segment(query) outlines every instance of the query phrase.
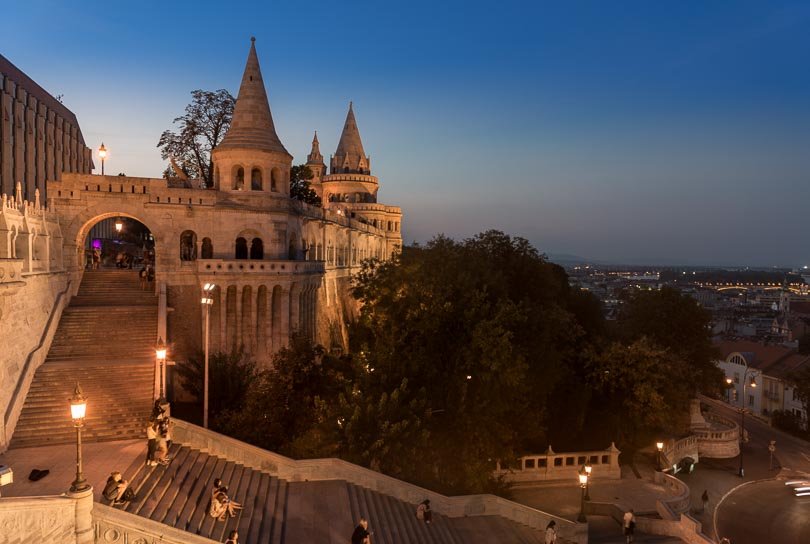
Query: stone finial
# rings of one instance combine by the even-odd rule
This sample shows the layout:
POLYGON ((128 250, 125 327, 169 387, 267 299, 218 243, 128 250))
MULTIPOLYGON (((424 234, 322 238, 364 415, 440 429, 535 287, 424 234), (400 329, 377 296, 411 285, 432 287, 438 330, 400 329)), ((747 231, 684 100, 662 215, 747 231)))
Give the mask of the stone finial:
POLYGON ((549 445, 546 452, 546 455, 555 455, 555 453, 552 448, 551 445, 549 445))
POLYGON ((250 39, 252 43, 255 43, 256 39, 255 36, 251 36, 251 38, 250 39))
POLYGON ((6 207, 7 199, 7 197, 5 193, 3 193, 1 197, 2 208, 0 208, 1 209, 6 207))
POLYGON ((616 453, 620 453, 620 450, 615 446, 615 442, 612 441, 608 449, 608 451, 616 453))
POLYGON ((37 209, 41 209, 40 196, 40 192, 38 188, 35 188, 35 206, 37 209))
POLYGON ((22 187, 20 182, 16 182, 15 193, 15 200, 18 205, 23 203, 22 202, 22 187))

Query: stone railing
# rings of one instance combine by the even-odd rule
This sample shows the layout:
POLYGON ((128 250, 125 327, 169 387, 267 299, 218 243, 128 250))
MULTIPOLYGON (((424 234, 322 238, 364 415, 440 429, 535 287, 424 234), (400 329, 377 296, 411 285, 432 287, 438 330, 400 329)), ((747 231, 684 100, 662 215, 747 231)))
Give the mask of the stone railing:
POLYGON ((25 497, 13 498, 0 498, 0 542, 18 543, 27 542, 41 544, 89 544, 95 541, 91 530, 92 490, 74 495, 25 497))
POLYGON ((94 503, 92 515, 92 521, 95 537, 95 542, 146 543, 181 544, 210 544, 216 541, 188 532, 181 530, 147 518, 120 510, 104 504, 94 503))
POLYGON ((448 497, 336 458, 301 460, 294 460, 210 431, 181 420, 175 420, 174 441, 244 465, 256 469, 268 472, 288 481, 327 480, 343 480, 415 505, 425 499, 430 499, 432 510, 449 517, 460 517, 478 515, 497 515, 542 531, 552 519, 556 521, 560 536, 578 544, 585 544, 587 540, 587 524, 580 524, 492 495, 476 495, 448 497))
POLYGON ((683 458, 690 457, 696 464, 699 460, 699 452, 698 439, 695 435, 691 435, 677 440, 673 439, 665 440, 662 453, 661 468, 674 473, 678 464, 683 458))
POLYGON ((691 504, 690 493, 689 487, 683 482, 677 478, 668 474, 661 472, 655 472, 654 477, 654 482, 665 487, 672 495, 656 500, 656 509, 663 519, 676 519, 680 514, 688 512, 691 504))
MULTIPOLYGON (((673 519, 660 519, 639 513, 635 514, 636 527, 639 532, 650 534, 676 537, 689 544, 710 544, 714 541, 702 533, 702 524, 690 516, 682 514, 673 519)), ((589 502, 585 503, 585 511, 587 515, 609 516, 622 526, 625 509, 614 503, 589 502)))
POLYGON ((69 294, 72 282, 68 281, 65 287, 57 296, 38 343, 27 356, 16 384, 10 398, 0 425, 0 452, 5 451, 7 448, 23 407, 26 395, 33 379, 35 372, 45 360, 60 320, 63 311, 69 299, 69 294))
POLYGON ((579 471, 583 465, 588 464, 592 465, 592 477, 603 479, 621 479, 621 471, 618 460, 620 452, 612 443, 609 448, 604 450, 580 452, 555 453, 550 447, 546 453, 520 457, 515 468, 505 467, 498 463, 493 474, 497 477, 502 477, 505 481, 516 484, 529 484, 552 480, 564 480, 577 481, 579 471))
POLYGON ((249 274, 266 275, 309 274, 324 273, 324 261, 273 260, 221 259, 198 259, 196 263, 198 274, 209 274, 213 273, 222 274, 249 274))
POLYGON ((697 429, 693 431, 698 441, 698 449, 701 456, 712 458, 731 458, 739 455, 739 447, 740 427, 733 421, 720 415, 711 413, 707 413, 704 417, 710 426, 705 429, 697 429))

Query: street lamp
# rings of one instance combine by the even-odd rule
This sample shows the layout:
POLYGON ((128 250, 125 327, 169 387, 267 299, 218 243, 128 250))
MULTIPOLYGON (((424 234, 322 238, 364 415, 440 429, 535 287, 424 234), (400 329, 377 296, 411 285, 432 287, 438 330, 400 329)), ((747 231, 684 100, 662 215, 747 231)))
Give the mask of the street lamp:
POLYGON ((578 522, 583 523, 587 521, 584 510, 585 510, 585 491, 588 484, 588 475, 583 466, 578 473, 579 481, 581 489, 581 499, 580 512, 577 519, 578 522))
POLYGON ((656 441, 657 455, 657 469, 661 471, 661 458, 664 445, 664 442, 660 441, 658 441, 657 443, 656 441))
POLYGON ((72 420, 77 432, 76 479, 71 484, 70 491, 75 493, 87 490, 90 486, 85 479, 83 474, 82 467, 81 432, 86 414, 87 400, 83 393, 81 388, 77 381, 73 396, 69 400, 72 420))
POLYGON ((117 233, 118 234, 120 235, 121 231, 122 233, 123 223, 122 221, 119 217, 115 222, 114 226, 117 233))
POLYGON ((214 283, 205 283, 202 289, 203 295, 201 302, 205 310, 204 339, 204 392, 203 407, 204 411, 203 416, 203 427, 208 429, 209 385, 209 357, 210 309, 214 302, 213 296, 213 292, 216 286, 214 283))
POLYGON ((103 142, 98 150, 98 154, 101 161, 102 169, 101 174, 103 177, 104 173, 104 164, 107 154, 107 150, 103 142))
POLYGON ((731 396, 730 394, 732 381, 733 381, 730 377, 726 377, 727 388, 727 392, 728 402, 730 405, 731 401, 731 396))
POLYGON ((586 502, 591 500, 589 493, 589 483, 591 475, 592 470, 592 466, 590 463, 586 463, 584 467, 585 472, 587 477, 586 479, 585 498, 586 502))
MULTIPOLYGON (((744 373, 742 383, 743 387, 741 403, 741 424, 740 447, 740 453, 739 476, 744 478, 743 453, 743 448, 745 436, 745 411, 746 393, 747 377, 749 370, 747 363, 745 363, 746 369, 744 373)), ((756 386, 755 377, 752 374, 750 386, 754 389, 756 386)))
POLYGON ((159 399, 161 404, 165 404, 164 390, 165 368, 165 362, 167 354, 167 348, 162 338, 160 338, 155 349, 156 359, 159 366, 159 399))

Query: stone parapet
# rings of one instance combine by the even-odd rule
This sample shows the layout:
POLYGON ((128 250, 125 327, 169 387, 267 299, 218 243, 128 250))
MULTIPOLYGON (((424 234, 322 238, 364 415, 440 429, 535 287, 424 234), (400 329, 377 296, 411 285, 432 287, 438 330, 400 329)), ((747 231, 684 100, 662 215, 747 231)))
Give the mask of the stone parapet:
POLYGON ((196 261, 197 272, 202 275, 218 274, 258 275, 265 276, 323 274, 325 268, 324 261, 261 260, 200 259, 196 261))
POLYGON ((527 485, 548 481, 561 480, 577 481, 578 473, 583 465, 590 464, 592 468, 592 477, 600 479, 621 479, 621 470, 618 460, 620 452, 612 443, 608 449, 595 451, 556 453, 550 448, 546 453, 523 456, 518 459, 516 467, 512 468, 503 467, 500 463, 496 463, 496 470, 492 473, 497 477, 501 477, 506 481, 514 484, 527 485))
MULTIPOLYGON (((84 542, 77 539, 77 529, 85 520, 77 524, 77 513, 85 515, 84 508, 79 508, 78 504, 85 499, 81 497, 73 498, 66 496, 41 496, 43 497, 0 498, 0 527, 3 531, 0 535, 0 542, 35 542, 39 544, 80 544, 84 542)), ((90 500, 92 505, 92 492, 90 500)))
POLYGON ((92 512, 92 523, 96 542, 123 543, 148 543, 159 542, 165 544, 210 544, 216 541, 137 515, 126 512, 100 503, 95 503, 92 512))
POLYGON ((693 431, 698 441, 698 449, 701 456, 712 458, 732 458, 739 455, 740 429, 738 425, 733 421, 717 414, 708 413, 704 416, 710 427, 703 430, 693 431))
POLYGON ((688 512, 690 507, 690 489, 686 484, 677 478, 668 474, 656 471, 654 475, 654 482, 664 486, 670 491, 671 496, 656 500, 656 509, 663 519, 677 519, 680 514, 688 512))

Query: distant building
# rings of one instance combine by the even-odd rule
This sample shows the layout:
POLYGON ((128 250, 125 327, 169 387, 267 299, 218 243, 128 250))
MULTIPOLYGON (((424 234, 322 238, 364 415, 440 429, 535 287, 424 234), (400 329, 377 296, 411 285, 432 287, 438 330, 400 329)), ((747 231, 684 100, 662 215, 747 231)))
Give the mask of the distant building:
POLYGON ((792 373, 806 366, 810 366, 810 356, 802 355, 795 350, 779 345, 746 340, 721 341, 718 345, 723 358, 716 363, 732 381, 731 388, 725 400, 734 406, 746 408, 756 415, 770 417, 775 410, 788 410, 806 421, 807 414, 797 396, 790 378, 792 373), (757 385, 751 388, 752 381, 757 385), (746 376, 746 364, 749 370, 746 376))
POLYGON ((37 188, 42 204, 46 202, 48 181, 61 179, 62 172, 89 174, 93 168, 92 152, 85 144, 76 116, 65 106, 0 54, 0 194, 16 195, 16 184, 21 183, 21 199, 34 202, 37 188))

